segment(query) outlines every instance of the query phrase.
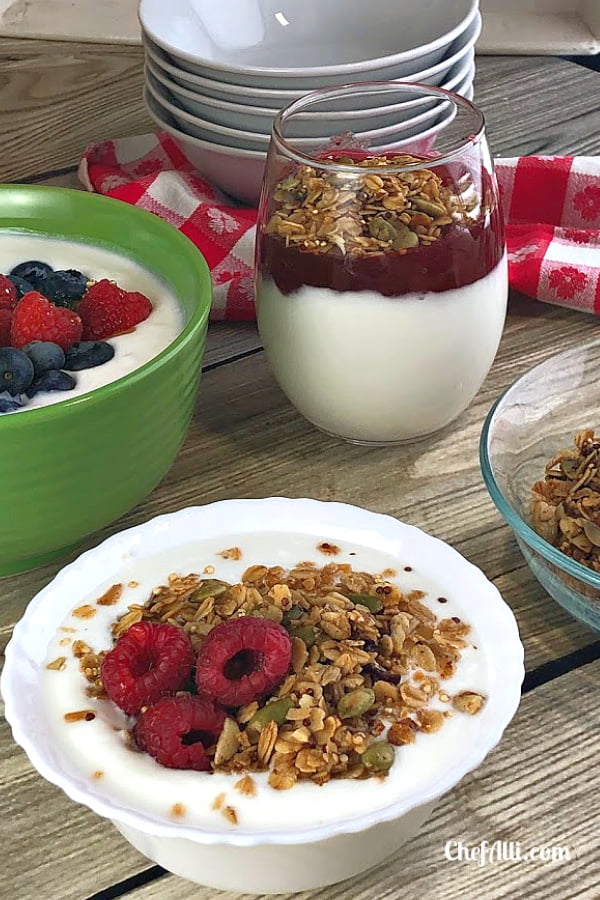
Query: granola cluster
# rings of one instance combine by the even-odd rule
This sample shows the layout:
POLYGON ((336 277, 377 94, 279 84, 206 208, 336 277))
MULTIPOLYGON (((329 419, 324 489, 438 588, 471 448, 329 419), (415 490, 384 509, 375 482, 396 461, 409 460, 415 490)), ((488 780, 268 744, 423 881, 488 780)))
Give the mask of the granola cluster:
POLYGON ((335 163, 381 169, 381 174, 368 173, 362 177, 353 172, 327 171, 326 163, 322 168, 301 166, 277 185, 272 195, 276 206, 266 226, 265 233, 280 236, 287 245, 318 253, 340 252, 352 256, 371 256, 393 251, 404 255, 410 248, 429 245, 438 239, 445 229, 467 214, 463 200, 449 190, 436 172, 425 168, 402 172, 385 172, 392 166, 417 164, 422 161, 413 155, 369 157, 359 162, 343 157, 335 163))
MULTIPOLYGON (((423 592, 415 591, 405 594, 389 580, 390 570, 378 576, 352 570, 351 565, 331 562, 321 568, 307 561, 288 571, 278 566, 251 565, 237 584, 198 575, 170 575, 167 584, 155 588, 146 604, 133 604, 112 626, 115 640, 137 621, 166 622, 184 629, 196 651, 213 627, 236 616, 256 616, 272 619, 287 628, 292 642, 291 672, 270 696, 237 709, 228 716, 217 743, 208 749, 212 770, 241 774, 269 770, 269 784, 276 789, 289 789, 301 778, 322 784, 335 777, 361 778, 386 774, 393 762, 395 747, 415 741, 416 732, 436 733, 455 709, 474 715, 483 706, 484 696, 468 690, 452 697, 443 689, 443 681, 453 675, 471 628, 457 617, 439 619, 421 600, 423 592)), ((88 694, 103 697, 100 668, 104 653, 96 654, 80 640, 72 646, 88 683, 88 694)))
POLYGON ((600 573, 600 438, 596 437, 593 430, 589 429, 578 433, 574 439, 574 448, 563 449, 546 465, 544 480, 538 481, 532 487, 531 516, 533 527, 547 541, 571 558, 595 571, 600 573))

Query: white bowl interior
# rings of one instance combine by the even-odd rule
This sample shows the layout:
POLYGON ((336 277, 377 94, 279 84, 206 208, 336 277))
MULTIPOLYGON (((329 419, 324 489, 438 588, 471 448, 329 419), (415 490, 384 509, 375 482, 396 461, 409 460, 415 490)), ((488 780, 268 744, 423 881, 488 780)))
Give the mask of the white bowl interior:
POLYGON ((162 516, 111 537, 67 566, 33 599, 15 630, 7 651, 1 686, 13 735, 40 773, 75 800, 120 824, 157 836, 187 838, 200 843, 248 846, 260 844, 296 844, 356 832, 392 820, 446 793, 468 772, 477 767, 499 739, 518 706, 523 675, 523 650, 514 616, 491 581, 447 544, 395 519, 343 504, 275 498, 264 500, 225 501, 162 516), (247 558, 241 565, 272 560, 293 566, 290 547, 327 540, 340 545, 343 553, 353 550, 363 557, 369 553, 386 554, 396 560, 399 570, 409 559, 414 571, 458 605, 466 621, 475 629, 484 664, 487 700, 476 721, 469 723, 469 740, 454 753, 452 765, 436 768, 436 777, 419 786, 407 783, 400 796, 379 795, 373 808, 358 809, 352 818, 332 818, 327 824, 256 831, 250 826, 202 828, 171 822, 167 816, 141 811, 135 802, 116 800, 102 782, 75 768, 62 747, 52 738, 53 728, 40 685, 50 640, 68 613, 84 599, 100 595, 110 585, 123 580, 124 568, 131 572, 146 560, 159 559, 163 578, 178 568, 178 555, 192 550, 201 558, 203 541, 211 540, 216 547, 241 544, 261 534, 266 535, 260 560, 247 558), (277 536, 288 546, 284 557, 278 556, 277 536))
POLYGON ((420 0, 417 15, 414 7, 382 0, 373 0, 366 4, 357 0, 305 0, 300 4, 293 0, 222 0, 218 3, 201 0, 141 0, 139 14, 142 26, 155 41, 170 52, 192 62, 207 62, 236 71, 258 69, 300 72, 305 69, 353 67, 366 61, 406 54, 419 55, 420 49, 456 36, 464 20, 473 9, 473 0, 420 0))

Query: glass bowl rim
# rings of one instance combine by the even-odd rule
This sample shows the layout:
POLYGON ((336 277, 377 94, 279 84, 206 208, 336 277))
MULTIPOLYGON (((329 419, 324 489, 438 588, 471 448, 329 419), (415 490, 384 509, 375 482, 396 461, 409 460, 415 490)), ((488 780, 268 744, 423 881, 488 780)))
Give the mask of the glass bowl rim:
POLYGON ((283 107, 274 117, 271 135, 271 146, 276 145, 287 156, 304 165, 325 168, 329 171, 347 174, 381 174, 381 167, 339 164, 331 160, 319 159, 307 153, 296 150, 282 132, 282 127, 288 118, 301 111, 304 107, 329 95, 345 96, 361 88, 382 88, 384 92, 391 92, 396 89, 415 89, 453 103, 455 107, 464 109, 474 117, 477 124, 455 149, 431 160, 423 159, 416 163, 386 166, 386 174, 395 174, 437 167, 456 160, 469 148, 478 145, 485 137, 485 118, 481 110, 466 98, 452 91, 418 82, 388 81, 365 81, 336 85, 311 91, 283 107))
POLYGON ((571 558, 556 548, 543 538, 525 521, 508 500, 497 482, 489 451, 490 433, 494 420, 509 396, 522 381, 543 366, 574 352, 582 353, 592 347, 600 347, 600 340, 595 340, 578 347, 574 347, 552 355, 516 378, 495 401, 487 414, 482 430, 479 443, 479 458, 482 477, 492 500, 500 513, 518 538, 522 539, 529 547, 558 568, 582 582, 600 590, 600 574, 571 558))

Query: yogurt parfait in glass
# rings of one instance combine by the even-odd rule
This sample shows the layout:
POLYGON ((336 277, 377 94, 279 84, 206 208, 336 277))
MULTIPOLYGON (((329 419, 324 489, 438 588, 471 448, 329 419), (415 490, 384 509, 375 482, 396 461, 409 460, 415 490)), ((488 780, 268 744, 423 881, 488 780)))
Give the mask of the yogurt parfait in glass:
MULTIPOLYGON (((507 265, 502 214, 481 113, 466 99, 437 88, 398 83, 377 83, 345 86, 312 93, 288 106, 275 119, 259 214, 256 267, 258 325, 272 370, 281 388, 299 411, 321 430, 352 442, 379 445, 406 442, 432 434, 452 422, 469 406, 492 365, 503 329, 508 292, 507 265), (407 105, 396 131, 371 129, 369 142, 349 134, 316 140, 312 153, 298 152, 287 136, 299 115, 321 110, 324 115, 342 99, 367 93, 383 116, 390 103, 407 105)), ((371 126, 378 120, 370 110, 371 126)))

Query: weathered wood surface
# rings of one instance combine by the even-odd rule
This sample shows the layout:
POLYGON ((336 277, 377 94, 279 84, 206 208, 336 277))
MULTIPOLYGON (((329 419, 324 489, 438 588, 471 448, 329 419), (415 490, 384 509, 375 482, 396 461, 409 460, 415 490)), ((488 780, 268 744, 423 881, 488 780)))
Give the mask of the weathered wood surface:
POLYGON ((63 0, 0 0, 0 34, 17 38, 44 38, 61 39, 80 42, 85 41, 107 44, 117 42, 139 44, 141 40, 140 26, 137 15, 138 0, 63 0))
MULTIPOLYGON (((0 131, 3 149, 0 158, 0 181, 14 180, 76 164, 84 147, 92 142, 152 130, 152 123, 144 108, 142 98, 142 47, 0 37, 0 131)), ((474 97, 486 113, 492 149, 495 156, 538 153, 598 153, 600 144, 600 103, 596 73, 562 60, 537 57, 478 57, 474 97)))
POLYGON ((1 136, 0 181, 14 180, 76 164, 84 148, 94 141, 152 131, 152 123, 145 110, 142 99, 143 79, 143 52, 141 47, 133 47, 40 40, 0 38, 0 132, 1 136))
MULTIPOLYGON (((316 431, 290 407, 271 377, 253 325, 217 323, 211 326, 197 411, 188 438, 171 472, 148 498, 120 521, 84 542, 88 548, 119 529, 186 505, 237 496, 289 495, 344 500, 398 516, 452 543, 495 581, 518 617, 530 671, 593 645, 596 637, 564 613, 541 589, 525 566, 511 534, 489 500, 479 473, 477 450, 482 421, 496 396, 519 374, 556 351, 598 336, 600 322, 591 317, 513 297, 504 338, 494 368, 472 406, 455 426, 431 441, 409 447, 374 450, 343 444, 316 431)), ((530 691, 499 749, 442 804, 429 824, 397 861, 348 885, 340 885, 318 894, 323 900, 396 898, 406 894, 425 900, 462 897, 592 900, 600 895, 598 859, 599 806, 592 798, 599 779, 596 692, 599 662, 567 673, 530 691), (564 864, 502 863, 486 867, 443 860, 443 843, 456 838, 474 846, 482 840, 520 840, 523 846, 562 844, 572 849, 572 861, 564 864)), ((11 739, 7 724, 0 724, 0 840, 15 847, 6 858, 0 895, 21 900, 81 900, 150 867, 111 827, 40 778, 11 739)), ((599 126, 597 75, 556 59, 479 59, 477 98, 486 112, 495 155, 523 152, 591 152, 599 126)), ((65 128, 64 148, 48 161, 38 136, 63 114, 51 107, 50 92, 36 101, 45 122, 36 139, 14 151, 9 122, 1 132, 2 160, 23 178, 76 187, 74 173, 47 177, 43 173, 76 160, 85 141, 110 135, 89 122, 89 138, 65 128)), ((2 647, 30 598, 52 578, 64 560, 24 575, 0 580, 0 639, 2 647)), ((127 894, 132 900, 209 899, 217 894, 168 876, 127 894)), ((131 64, 130 48, 122 48, 113 61, 115 68, 131 64)), ((0 123, 5 121, 8 78, 0 97, 0 123)), ((138 100, 128 99, 133 122, 139 113, 138 100)))

